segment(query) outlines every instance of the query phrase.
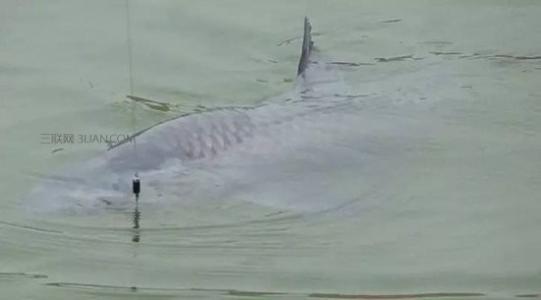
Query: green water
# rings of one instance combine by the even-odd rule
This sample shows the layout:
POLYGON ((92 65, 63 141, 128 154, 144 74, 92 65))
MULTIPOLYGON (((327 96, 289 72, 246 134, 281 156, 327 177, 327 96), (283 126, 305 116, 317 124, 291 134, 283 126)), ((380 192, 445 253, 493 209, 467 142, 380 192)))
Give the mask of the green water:
MULTIPOLYGON (((133 60, 133 94, 166 103, 156 106, 130 101, 126 23, 125 1, 5 1, 0 2, 0 229, 0 299, 118 299, 130 297, 145 299, 261 299, 352 298, 369 295, 503 299, 526 295, 539 295, 541 278, 540 202, 541 186, 541 106, 539 84, 541 77, 541 3, 534 1, 184 1, 130 1, 133 60), (182 202, 179 207, 145 209, 85 215, 28 215, 23 198, 50 170, 85 160, 106 148, 104 143, 48 143, 49 134, 125 134, 201 107, 256 105, 293 87, 304 15, 311 16, 317 48, 333 61, 355 63, 340 69, 353 94, 376 94, 386 99, 378 104, 382 118, 365 113, 369 124, 405 124, 407 120, 423 126, 392 131, 407 147, 370 154, 379 159, 373 177, 348 167, 332 169, 327 189, 338 196, 359 189, 353 210, 333 212, 306 212, 268 205, 286 189, 310 189, 310 174, 295 169, 300 178, 295 184, 260 182, 265 188, 248 189, 222 201, 182 202)), ((198 182, 209 180, 202 172, 198 182)))

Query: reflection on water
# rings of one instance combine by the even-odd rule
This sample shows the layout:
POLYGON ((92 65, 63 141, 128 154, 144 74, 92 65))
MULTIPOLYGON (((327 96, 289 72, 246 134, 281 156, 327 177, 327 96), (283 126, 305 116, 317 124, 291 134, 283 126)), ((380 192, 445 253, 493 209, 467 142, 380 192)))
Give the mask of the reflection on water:
POLYGON ((135 196, 135 208, 133 214, 133 233, 132 242, 136 243, 140 242, 140 221, 141 213, 139 210, 139 196, 135 196))

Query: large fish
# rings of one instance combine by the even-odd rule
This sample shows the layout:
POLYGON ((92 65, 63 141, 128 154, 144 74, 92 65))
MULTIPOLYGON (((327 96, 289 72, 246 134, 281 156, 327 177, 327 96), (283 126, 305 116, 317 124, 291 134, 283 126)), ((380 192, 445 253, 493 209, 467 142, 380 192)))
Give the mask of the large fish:
POLYGON ((404 124, 397 125, 392 114, 377 114, 378 97, 352 96, 337 70, 338 64, 323 60, 313 46, 310 21, 305 17, 302 49, 297 71, 297 78, 292 90, 254 107, 228 107, 185 115, 162 122, 133 135, 132 139, 114 145, 97 157, 49 176, 32 191, 28 207, 38 211, 59 211, 71 213, 86 213, 128 208, 132 206, 131 180, 136 172, 140 176, 142 184, 141 204, 170 204, 175 202, 240 200, 281 209, 319 210, 331 208, 355 201, 379 189, 386 172, 397 158, 400 130, 404 124))

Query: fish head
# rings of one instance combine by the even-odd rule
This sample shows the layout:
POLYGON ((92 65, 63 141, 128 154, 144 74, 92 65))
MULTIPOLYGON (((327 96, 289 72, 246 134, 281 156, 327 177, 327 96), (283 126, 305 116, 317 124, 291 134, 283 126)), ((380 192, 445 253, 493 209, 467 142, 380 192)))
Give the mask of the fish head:
POLYGON ((131 179, 134 174, 119 174, 111 172, 99 172, 86 168, 78 168, 80 169, 61 172, 58 174, 49 174, 40 176, 38 185, 34 186, 27 196, 24 202, 27 210, 31 212, 48 213, 60 213, 64 215, 81 214, 90 214, 102 212, 105 210, 118 211, 127 210, 131 207, 135 197, 132 193, 131 179))

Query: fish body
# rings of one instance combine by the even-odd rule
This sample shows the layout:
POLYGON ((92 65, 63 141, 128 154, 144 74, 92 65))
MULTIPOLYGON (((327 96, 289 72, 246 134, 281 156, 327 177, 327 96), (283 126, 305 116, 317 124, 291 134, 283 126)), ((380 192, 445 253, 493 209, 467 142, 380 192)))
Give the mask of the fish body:
MULTIPOLYGON (((137 171, 141 179, 141 202, 157 204, 235 198, 288 209, 324 209, 355 198, 349 190, 357 188, 361 169, 366 174, 375 160, 371 158, 379 145, 374 144, 378 134, 387 126, 384 120, 363 111, 364 98, 350 95, 335 65, 326 62, 314 48, 309 20, 305 18, 301 53, 297 69, 297 79, 292 89, 253 107, 228 107, 183 115, 157 124, 135 134, 129 139, 112 146, 105 152, 83 163, 68 167, 44 179, 30 194, 30 208, 41 211, 60 211, 72 213, 88 213, 131 208, 133 201, 131 179, 137 171), (337 184, 337 178, 349 178, 337 184)), ((372 172, 369 178, 377 178, 378 174, 372 172)))

